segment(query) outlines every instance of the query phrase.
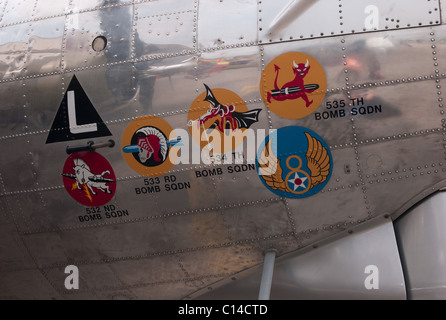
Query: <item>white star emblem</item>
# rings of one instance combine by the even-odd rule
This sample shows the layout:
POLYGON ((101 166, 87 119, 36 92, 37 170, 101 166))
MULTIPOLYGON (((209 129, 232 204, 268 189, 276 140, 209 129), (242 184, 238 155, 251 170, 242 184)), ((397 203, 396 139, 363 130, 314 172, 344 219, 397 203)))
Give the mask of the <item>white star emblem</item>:
POLYGON ((294 176, 290 176, 290 178, 288 181, 288 183, 290 183, 294 191, 298 190, 300 188, 306 189, 306 185, 305 185, 308 179, 307 178, 305 175, 299 176, 300 175, 296 172, 295 171, 294 176))

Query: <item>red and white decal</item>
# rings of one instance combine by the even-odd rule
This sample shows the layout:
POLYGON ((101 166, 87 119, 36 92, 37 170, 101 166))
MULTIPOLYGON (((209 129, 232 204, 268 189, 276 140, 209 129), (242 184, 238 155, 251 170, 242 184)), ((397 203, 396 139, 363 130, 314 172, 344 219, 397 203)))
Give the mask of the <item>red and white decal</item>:
POLYGON ((94 207, 103 205, 109 202, 114 196, 116 188, 116 178, 113 169, 107 160, 102 156, 96 152, 84 151, 71 154, 66 161, 62 172, 64 186, 70 196, 82 205, 94 207))

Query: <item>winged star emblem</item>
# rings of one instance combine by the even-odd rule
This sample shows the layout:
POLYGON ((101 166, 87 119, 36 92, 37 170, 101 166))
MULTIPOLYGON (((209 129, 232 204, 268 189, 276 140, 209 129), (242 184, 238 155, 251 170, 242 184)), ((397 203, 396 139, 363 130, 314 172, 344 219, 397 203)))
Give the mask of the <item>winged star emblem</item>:
POLYGON ((271 189, 298 194, 304 193, 327 180, 330 173, 330 156, 327 150, 318 139, 305 132, 308 143, 308 148, 305 155, 307 162, 307 166, 311 174, 309 174, 305 171, 301 170, 302 160, 298 155, 292 155, 286 158, 286 166, 292 171, 283 178, 282 159, 278 159, 274 154, 271 147, 272 139, 270 139, 258 158, 259 168, 259 173, 265 182, 271 189), (293 158, 298 160, 298 166, 293 166, 289 163, 293 158))

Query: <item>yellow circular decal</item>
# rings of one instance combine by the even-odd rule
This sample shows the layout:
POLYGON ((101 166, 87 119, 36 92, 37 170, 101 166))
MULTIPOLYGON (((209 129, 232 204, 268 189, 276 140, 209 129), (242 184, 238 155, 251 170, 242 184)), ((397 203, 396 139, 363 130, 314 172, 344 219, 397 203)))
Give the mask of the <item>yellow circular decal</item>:
POLYGON ((262 73, 262 77, 260 85, 260 91, 264 102, 271 111, 284 118, 291 119, 299 119, 308 116, 317 109, 324 99, 327 87, 326 75, 322 67, 316 59, 304 53, 296 52, 288 52, 275 58, 267 65, 262 73))
POLYGON ((204 84, 206 90, 197 97, 193 102, 189 110, 187 123, 189 131, 194 140, 202 148, 215 153, 221 154, 235 150, 246 138, 247 131, 253 123, 257 122, 261 109, 248 110, 246 103, 235 93, 229 90, 221 88, 211 88, 204 84))
POLYGON ((125 130, 122 139, 121 146, 123 156, 129 166, 135 171, 142 175, 151 177, 164 175, 172 169, 178 156, 178 150, 181 140, 177 139, 173 128, 164 119, 154 116, 142 116, 132 121, 125 130))

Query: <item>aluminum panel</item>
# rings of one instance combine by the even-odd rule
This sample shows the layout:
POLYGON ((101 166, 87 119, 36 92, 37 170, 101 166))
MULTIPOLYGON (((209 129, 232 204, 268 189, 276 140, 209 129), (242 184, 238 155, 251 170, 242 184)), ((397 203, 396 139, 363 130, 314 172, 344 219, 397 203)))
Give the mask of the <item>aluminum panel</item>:
POLYGON ((33 10, 29 9, 34 7, 36 0, 18 0, 16 1, 6 1, 3 8, 2 19, 0 23, 4 26, 23 23, 30 20, 33 10), (25 14, 19 14, 23 12, 25 14))
POLYGON ((437 0, 430 1, 408 0, 410 1, 384 0, 377 0, 372 3, 367 0, 341 0, 341 11, 342 30, 346 33, 376 30, 387 30, 411 27, 428 26, 440 23, 440 6, 437 0))
POLYGON ((167 218, 165 229, 170 236, 170 242, 173 249, 197 248, 206 245, 212 246, 215 245, 219 245, 228 241, 228 233, 224 215, 220 211, 212 210, 213 211, 198 212, 185 215, 180 215, 167 218))
MULTIPOLYGON (((181 112, 187 113, 190 104, 194 99, 196 94, 195 90, 196 84, 195 76, 197 61, 196 57, 191 55, 180 55, 180 56, 162 59, 156 59, 145 62, 134 63, 136 91, 135 99, 141 110, 142 114, 158 114, 162 115, 181 112)), ((187 115, 184 121, 187 122, 187 115)))
POLYGON ((340 34, 341 29, 339 14, 339 3, 336 1, 322 0, 324 1, 304 0, 300 1, 288 0, 277 0, 275 1, 260 1, 258 6, 259 32, 259 42, 264 44, 282 41, 304 39, 315 38, 340 34))
POLYGON ((13 224, 9 225, 3 224, 0 223, 0 234, 2 235, 0 243, 0 250, 3 252, 7 252, 11 250, 11 255, 2 255, 2 259, 0 261, 0 273, 11 271, 17 271, 19 265, 21 269, 31 269, 35 267, 35 264, 32 259, 29 255, 26 248, 23 244, 17 231, 13 224))
POLYGON ((374 212, 379 213, 388 212, 398 216, 403 205, 407 207, 411 203, 424 192, 429 192, 433 186, 439 183, 446 177, 444 165, 444 142, 442 133, 414 135, 410 138, 391 139, 387 141, 381 141, 377 143, 358 147, 359 159, 358 165, 360 166, 362 177, 365 184, 367 198, 374 212), (419 145, 417 152, 409 157, 404 153, 415 144, 419 145), (395 198, 401 201, 395 202, 395 198))
POLYGON ((36 173, 32 163, 32 155, 28 152, 21 153, 17 152, 13 152, 19 146, 25 149, 30 147, 30 139, 26 136, 20 136, 13 139, 6 139, 1 142, 3 150, 8 150, 11 152, 1 152, 0 154, 1 174, 2 182, 4 186, 5 192, 9 192, 22 190, 22 191, 33 187, 35 182, 36 173))
POLYGON ((66 153, 66 146, 72 144, 69 142, 63 143, 45 144, 47 136, 46 130, 44 133, 33 134, 27 135, 27 144, 29 145, 27 154, 30 161, 31 167, 34 173, 34 186, 28 189, 43 188, 54 186, 63 186, 61 175, 65 161, 69 157, 66 153))
MULTIPOLYGON (((22 96, 24 100, 23 108, 25 112, 26 127, 26 131, 29 135, 29 139, 35 141, 39 141, 39 147, 40 149, 45 142, 40 139, 45 139, 52 126, 54 120, 65 93, 64 86, 68 80, 65 75, 58 74, 44 77, 29 78, 23 81, 21 97, 22 96)), ((34 148, 38 148, 36 144, 34 148)))
POLYGON ((109 264, 109 267, 125 286, 133 286, 135 287, 155 285, 156 283, 160 283, 174 281, 183 281, 182 277, 183 273, 178 262, 179 258, 178 256, 169 255, 165 256, 151 256, 146 258, 129 261, 119 261, 109 264), (172 279, 172 275, 178 275, 178 279, 172 279))
POLYGON ((66 266, 71 264, 69 260, 70 256, 67 255, 66 248, 61 240, 60 235, 56 232, 41 232, 43 233, 27 234, 23 236, 24 242, 29 250, 33 253, 33 257, 35 265, 40 268, 47 268, 50 266, 59 265, 66 266))
MULTIPOLYGON (((205 178, 197 178, 195 171, 191 170, 180 171, 178 170, 174 170, 159 178, 160 183, 155 185, 160 187, 156 193, 158 207, 156 209, 157 212, 165 213, 190 212, 197 212, 195 211, 214 207, 217 202, 218 197, 211 181, 205 178)), ((137 186, 142 187, 142 181, 140 180, 137 186)), ((137 197, 143 201, 142 196, 137 197)))
POLYGON ((445 24, 445 12, 446 11, 442 10, 441 9, 442 4, 441 3, 442 1, 444 6, 444 0, 438 0, 440 5, 441 18, 442 24, 445 24))
MULTIPOLYGON (((3 184, 0 188, 0 208, 1 212, 0 217, 0 227, 8 227, 13 225, 14 223, 13 217, 14 218, 13 212, 15 210, 11 208, 10 198, 7 197, 4 190, 3 184)), ((1 176, 0 174, 0 178, 1 180, 1 176)))
POLYGON ((3 15, 3 12, 6 6, 8 1, 6 0, 1 0, 0 3, 0 9, 2 13, 0 13, 0 25, 3 25, 2 21, 4 13, 3 15))
POLYGON ((254 164, 241 164, 225 165, 221 167, 222 174, 216 177, 212 178, 212 182, 217 193, 217 200, 223 205, 228 205, 248 203, 257 203, 262 200, 269 199, 275 199, 277 196, 266 188, 261 181, 254 164), (252 192, 248 193, 246 191, 247 187, 252 192))
POLYGON ((23 25, 15 25, 8 27, 0 28, 0 55, 3 74, 3 79, 8 79, 15 78, 19 76, 37 76, 49 73, 53 74, 59 72, 62 54, 61 49, 64 27, 64 17, 53 18, 37 21, 32 26, 28 28, 23 25), (14 41, 10 42, 12 33, 14 41))
MULTIPOLYGON (((6 216, 7 218, 6 212, 10 211, 9 210, 7 205, 6 200, 4 197, 0 198, 0 212, 4 213, 0 219, 0 225, 6 223, 7 219, 6 216), (2 219, 5 218, 5 220, 2 219)), ((5 192, 4 187, 1 183, 0 185, 0 195, 3 196, 5 192)), ((0 177, 1 179, 1 174, 0 177)))
POLYGON ((399 32, 376 32, 365 34, 349 35, 344 37, 342 41, 343 53, 345 66, 344 75, 339 74, 352 89, 356 88, 358 84, 379 84, 389 82, 395 83, 398 81, 427 76, 434 74, 434 68, 432 50, 431 46, 433 43, 430 29, 421 28, 419 29, 410 29, 399 32))
POLYGON ((444 69, 446 65, 446 30, 440 27, 432 27, 429 34, 431 43, 430 42, 431 48, 431 60, 433 67, 437 70, 442 71, 434 74, 442 75, 440 76, 444 78, 444 69))
POLYGON ((121 6, 127 6, 132 4, 132 0, 70 0, 71 4, 70 9, 74 12, 86 11, 101 10, 105 9, 105 8, 121 6))
POLYGON ((27 111, 26 108, 26 99, 23 93, 23 87, 25 86, 25 82, 21 81, 14 81, 10 82, 0 83, 0 90, 10 93, 2 96, 2 102, 0 105, 0 135, 1 139, 9 139, 14 135, 26 133, 28 122, 25 116, 27 111))
POLYGON ((254 46, 248 47, 221 50, 202 52, 198 60, 198 70, 196 82, 196 94, 198 95, 205 91, 204 83, 208 85, 211 89, 216 87, 218 83, 218 88, 224 88, 233 91, 245 101, 259 99, 259 86, 261 70, 260 62, 261 58, 261 54, 258 47, 254 46))
POLYGON ((132 257, 140 257, 144 255, 160 253, 164 253, 172 250, 169 237, 165 232, 164 225, 162 220, 153 220, 149 222, 139 223, 119 224, 112 227, 96 227, 59 232, 60 236, 60 242, 66 253, 66 257, 76 265, 76 262, 86 264, 101 262, 108 258, 110 262, 114 260, 128 259, 132 257))
MULTIPOLYGON (((7 200, 9 207, 8 211, 6 213, 7 219, 11 221, 14 225, 17 236, 21 235, 28 230, 29 222, 29 214, 24 214, 22 207, 22 202, 24 198, 22 194, 14 193, 9 193, 11 194, 6 194, 7 200)), ((27 207, 27 205, 24 206, 27 207)))
POLYGON ((60 69, 61 57, 62 57, 61 48, 62 44, 65 20, 64 17, 57 17, 55 18, 47 19, 34 22, 32 27, 29 31, 29 36, 27 52, 26 75, 40 75, 58 73, 60 69))
POLYGON ((83 224, 79 222, 79 216, 82 218, 87 215, 85 206, 83 207, 73 199, 72 199, 63 186, 61 186, 52 190, 40 191, 32 189, 24 194, 21 194, 18 200, 21 204, 18 208, 18 213, 22 218, 19 222, 22 227, 23 224, 23 231, 27 233, 34 233, 49 230, 57 230, 67 228, 69 229, 74 226, 87 224, 87 222, 83 224))
POLYGON ((34 19, 42 19, 50 17, 58 16, 62 16, 69 13, 69 6, 72 1, 68 0, 59 0, 56 2, 49 0, 37 0, 34 5, 33 16, 34 19))
POLYGON ((137 16, 135 23, 134 56, 137 59, 148 57, 152 55, 162 56, 189 53, 196 48, 196 40, 197 0, 180 1, 168 0, 135 4, 135 17, 137 16))
POLYGON ((352 147, 346 148, 345 146, 341 147, 335 146, 330 148, 331 153, 333 158, 333 169, 329 184, 328 183, 326 187, 328 192, 332 191, 345 190, 357 187, 360 185, 360 177, 358 173, 358 168, 356 167, 357 151, 352 147))
POLYGON ((242 241, 248 239, 267 239, 293 233, 292 225, 291 227, 288 214, 284 201, 278 201, 261 201, 255 204, 246 206, 235 206, 221 212, 224 223, 227 229, 227 236, 229 241, 242 241), (270 223, 274 220, 274 224, 270 223))
POLYGON ((395 85, 390 84, 386 86, 369 87, 365 89, 351 91, 351 100, 347 111, 350 118, 353 119, 358 142, 369 142, 373 139, 400 136, 405 137, 417 133, 434 130, 441 128, 440 113, 441 109, 435 81, 425 81, 416 79, 415 81, 401 81, 395 85), (404 122, 399 118, 404 115, 405 120, 404 122), (426 95, 419 95, 423 91, 426 95))
POLYGON ((288 209, 295 225, 295 231, 297 234, 300 244, 305 244, 316 241, 325 237, 329 234, 333 234, 345 230, 354 226, 360 221, 369 217, 370 212, 366 207, 363 192, 360 187, 354 186, 336 189, 328 184, 322 191, 322 192, 312 197, 315 199, 287 199, 288 209), (327 203, 336 203, 340 204, 335 207, 327 206, 327 203), (317 199, 316 203, 313 202, 317 199))
POLYGON ((28 44, 29 37, 27 28, 24 28, 23 25, 16 25, 12 26, 0 28, 0 60, 1 76, 2 82, 26 75, 26 64, 28 44))
POLYGON ((444 162, 444 141, 442 136, 442 132, 419 132, 407 136, 389 139, 384 138, 362 146, 358 146, 358 150, 361 161, 360 165, 365 178, 374 180, 383 178, 395 175, 402 178, 406 178, 406 175, 412 176, 413 173, 418 173, 431 170, 433 171, 438 170, 442 171, 442 166, 444 162), (417 154, 413 154, 410 158, 404 155, 404 151, 415 143, 420 143, 417 154))
MULTIPOLYGON (((183 261, 183 265, 190 275, 199 282, 204 269, 206 270, 204 280, 211 279, 215 282, 230 276, 240 271, 234 266, 239 265, 242 270, 261 263, 263 259, 261 252, 252 246, 254 243, 247 241, 240 241, 235 245, 231 246, 223 245, 220 247, 205 246, 200 250, 188 252, 186 255, 182 256, 183 261), (202 259, 203 263, 201 264, 196 264, 197 259, 202 259)), ((196 290, 189 292, 195 292, 196 290)))
POLYGON ((198 33, 198 39, 199 49, 203 49, 215 47, 225 47, 225 48, 243 45, 247 45, 257 43, 257 0, 226 0, 224 1, 201 1, 199 7, 198 18, 198 29, 206 31, 198 33))
POLYGON ((259 42, 264 43, 346 34, 358 32, 395 29, 433 25, 441 23, 439 1, 421 1, 413 0, 404 2, 380 0, 372 4, 366 0, 324 1, 294 1, 282 0, 273 2, 262 1, 259 5, 259 42), (306 30, 299 33, 294 30, 306 30))
POLYGON ((5 300, 17 300, 21 299, 26 300, 52 300, 61 299, 61 295, 59 293, 47 280, 42 273, 41 270, 32 269, 30 270, 16 270, 0 274, 0 282, 2 285, 3 290, 0 294, 0 299, 5 300))
POLYGON ((108 7, 101 10, 76 13, 67 16, 65 37, 62 63, 62 67, 67 70, 78 69, 83 70, 83 68, 119 62, 130 59, 131 53, 132 22, 133 18, 131 6, 123 6, 119 7, 108 7), (99 36, 104 36, 107 40, 106 45, 104 50, 95 51, 92 46, 93 40, 99 36))
MULTIPOLYGON (((21 128, 23 131, 30 132, 38 130, 48 129, 48 117, 53 118, 52 114, 47 113, 47 109, 52 107, 53 99, 59 99, 61 78, 60 76, 49 76, 49 74, 57 74, 58 72, 49 72, 52 70, 58 70, 61 56, 60 50, 61 40, 61 34, 57 30, 59 26, 63 30, 63 19, 51 19, 37 23, 35 28, 31 32, 27 47, 22 49, 21 53, 16 52, 18 43, 7 43, 2 46, 4 50, 1 55, 5 57, 4 64, 5 77, 4 81, 0 86, 12 93, 20 87, 20 94, 11 94, 4 97, 4 103, 2 106, 5 116, 12 112, 11 116, 16 117, 15 121, 19 124, 23 121, 27 124, 23 127, 15 125, 15 129, 21 128), (20 75, 24 80, 26 74, 26 80, 8 82, 8 78, 12 79, 20 75), (31 90, 29 87, 36 84, 41 91, 31 90), (40 78, 43 75, 48 75, 47 81, 40 78), (32 100, 38 95, 44 95, 36 100, 32 100), (17 114, 25 113, 22 117, 17 114), (57 79, 54 83, 51 81, 57 79)), ((17 27, 1 28, 0 30, 6 32, 17 27)))

